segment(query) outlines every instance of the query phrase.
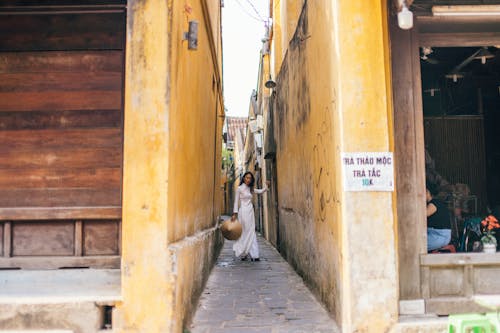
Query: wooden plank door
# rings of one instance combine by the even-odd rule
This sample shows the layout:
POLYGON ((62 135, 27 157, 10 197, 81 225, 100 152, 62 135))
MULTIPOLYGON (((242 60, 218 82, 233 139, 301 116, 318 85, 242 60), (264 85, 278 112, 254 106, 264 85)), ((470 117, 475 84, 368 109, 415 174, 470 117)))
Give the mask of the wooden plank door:
POLYGON ((0 7, 0 143, 0 264, 0 268, 119 267, 123 144, 123 102, 125 23, 125 5, 83 7, 72 1, 72 6, 0 7))

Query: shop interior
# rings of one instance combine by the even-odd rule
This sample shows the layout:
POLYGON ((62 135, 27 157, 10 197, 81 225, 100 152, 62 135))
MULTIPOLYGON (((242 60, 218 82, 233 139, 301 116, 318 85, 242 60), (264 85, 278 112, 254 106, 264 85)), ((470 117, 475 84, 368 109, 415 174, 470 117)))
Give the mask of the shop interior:
MULTIPOLYGON (((447 203, 452 213, 452 243, 457 252, 480 252, 480 221, 489 214, 494 214, 500 221, 500 46, 491 46, 479 47, 436 47, 428 46, 420 48, 421 77, 424 124, 426 179, 440 186, 439 197, 447 203)), ((495 234, 500 245, 500 231, 495 234)))

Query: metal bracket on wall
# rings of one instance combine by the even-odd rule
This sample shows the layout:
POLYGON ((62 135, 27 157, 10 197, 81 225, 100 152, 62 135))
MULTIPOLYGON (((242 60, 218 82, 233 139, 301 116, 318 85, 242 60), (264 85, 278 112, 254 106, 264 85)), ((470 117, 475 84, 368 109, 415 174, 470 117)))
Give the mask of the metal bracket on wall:
POLYGON ((198 39, 198 21, 192 20, 193 21, 189 21, 189 25, 188 32, 184 32, 183 36, 183 40, 187 40, 188 42, 188 49, 191 50, 195 50, 197 49, 198 39))

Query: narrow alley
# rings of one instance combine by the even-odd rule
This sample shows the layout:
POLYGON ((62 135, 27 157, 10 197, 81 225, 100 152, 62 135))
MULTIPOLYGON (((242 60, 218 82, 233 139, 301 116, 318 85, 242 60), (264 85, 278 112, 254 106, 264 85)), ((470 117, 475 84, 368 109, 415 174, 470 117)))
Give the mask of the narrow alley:
POLYGON ((500 307, 500 0, 36 0, 0 0, 0 229, 0 332, 145 333, 417 333, 444 333, 462 314, 481 321, 482 327, 500 325, 496 312, 500 307), (235 214, 241 224, 241 252, 260 261, 242 261, 232 252, 233 241, 225 241, 220 217, 235 214), (261 254, 256 254, 255 229, 261 254))
POLYGON ((261 254, 261 261, 256 262, 242 261, 234 257, 232 250, 232 241, 226 241, 201 297, 189 333, 245 333, 249 332, 268 333, 333 333, 340 332, 335 322, 307 288, 303 281, 284 259, 280 255, 266 240, 258 235, 258 241, 261 254))

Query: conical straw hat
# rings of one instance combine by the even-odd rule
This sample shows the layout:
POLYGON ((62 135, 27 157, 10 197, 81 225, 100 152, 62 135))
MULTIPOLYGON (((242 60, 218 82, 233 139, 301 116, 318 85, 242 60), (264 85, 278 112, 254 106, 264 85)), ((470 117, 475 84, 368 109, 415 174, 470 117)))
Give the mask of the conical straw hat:
POLYGON ((226 219, 222 224, 220 228, 221 231, 224 237, 225 238, 229 240, 235 240, 239 239, 242 233, 242 227, 241 223, 237 220, 231 221, 231 219, 226 219))

